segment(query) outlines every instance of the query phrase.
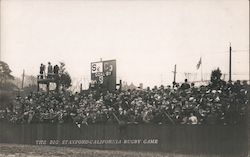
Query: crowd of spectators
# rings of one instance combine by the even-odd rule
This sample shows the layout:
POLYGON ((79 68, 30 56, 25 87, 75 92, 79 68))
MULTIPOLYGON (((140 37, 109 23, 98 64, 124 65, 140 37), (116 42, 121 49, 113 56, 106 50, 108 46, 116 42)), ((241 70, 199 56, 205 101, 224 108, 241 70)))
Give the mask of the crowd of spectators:
POLYGON ((75 123, 81 125, 89 125, 95 123, 123 123, 127 124, 132 123, 136 124, 143 123, 170 124, 214 124, 229 125, 243 123, 246 117, 246 109, 248 102, 248 89, 249 85, 245 82, 237 81, 233 83, 222 82, 219 86, 213 87, 209 85, 196 87, 194 84, 190 85, 184 84, 178 87, 165 87, 161 86, 157 88, 149 89, 140 89, 121 91, 107 92, 109 91, 102 92, 94 90, 90 90, 79 93, 74 93, 67 91, 53 92, 34 92, 26 97, 17 97, 11 105, 6 109, 1 111, 0 115, 0 119, 9 121, 13 123, 75 123))

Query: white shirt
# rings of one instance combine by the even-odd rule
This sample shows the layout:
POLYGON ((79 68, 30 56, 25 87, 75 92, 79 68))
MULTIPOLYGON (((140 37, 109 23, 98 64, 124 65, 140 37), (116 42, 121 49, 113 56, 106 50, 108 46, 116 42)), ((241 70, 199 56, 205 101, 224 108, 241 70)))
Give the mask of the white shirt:
POLYGON ((197 124, 198 122, 198 120, 196 116, 191 116, 190 118, 189 116, 189 121, 191 121, 191 124, 197 124))

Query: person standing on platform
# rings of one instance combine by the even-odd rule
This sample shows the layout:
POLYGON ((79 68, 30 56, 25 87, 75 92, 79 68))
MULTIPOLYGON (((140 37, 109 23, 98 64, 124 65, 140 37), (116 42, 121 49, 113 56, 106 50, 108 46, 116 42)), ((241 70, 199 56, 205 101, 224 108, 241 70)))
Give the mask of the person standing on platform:
MULTIPOLYGON (((59 72, 59 67, 60 66, 56 65, 54 67, 54 78, 56 81, 58 83, 59 75, 58 76, 59 72)), ((58 90, 59 86, 58 88, 58 84, 57 85, 56 89, 58 90)))
POLYGON ((53 73, 53 68, 50 62, 48 62, 48 78, 52 78, 51 77, 53 73))
POLYGON ((59 67, 60 66, 56 65, 54 67, 54 74, 58 75, 59 71, 59 67))
POLYGON ((41 62, 40 69, 40 78, 43 79, 44 71, 45 71, 45 67, 41 62))

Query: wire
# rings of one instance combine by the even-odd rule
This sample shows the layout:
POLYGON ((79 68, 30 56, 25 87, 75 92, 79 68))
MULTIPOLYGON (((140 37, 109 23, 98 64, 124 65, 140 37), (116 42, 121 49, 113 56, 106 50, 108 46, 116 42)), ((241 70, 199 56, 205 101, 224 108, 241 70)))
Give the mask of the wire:
MULTIPOLYGON (((223 54, 226 54, 230 52, 228 51, 218 51, 215 53, 209 53, 209 55, 223 54)), ((247 53, 250 51, 248 50, 232 50, 233 53, 247 53)), ((205 55, 207 55, 206 53, 205 55)), ((214 52, 215 52, 215 51, 214 50, 214 52)))

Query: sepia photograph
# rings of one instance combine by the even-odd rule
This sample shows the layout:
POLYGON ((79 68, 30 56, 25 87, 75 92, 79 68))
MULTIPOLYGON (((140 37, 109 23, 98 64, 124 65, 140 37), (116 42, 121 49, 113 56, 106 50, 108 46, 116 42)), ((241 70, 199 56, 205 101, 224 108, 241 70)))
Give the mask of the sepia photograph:
POLYGON ((249 105, 250 80, 249 29, 249 0, 65 0, 0 0, 0 157, 159 157, 249 157, 250 124, 249 105))

